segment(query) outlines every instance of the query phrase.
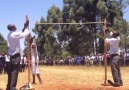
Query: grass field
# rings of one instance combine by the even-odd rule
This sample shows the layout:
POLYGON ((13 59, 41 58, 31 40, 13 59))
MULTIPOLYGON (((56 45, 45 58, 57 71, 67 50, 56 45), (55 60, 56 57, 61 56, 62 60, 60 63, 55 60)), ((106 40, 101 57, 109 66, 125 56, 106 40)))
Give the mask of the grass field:
MULTIPOLYGON (((124 85, 120 87, 104 86, 100 85, 104 83, 104 67, 90 66, 91 67, 81 66, 40 66, 39 68, 41 77, 43 81, 43 84, 40 85, 38 80, 36 76, 36 85, 32 85, 35 89, 36 90, 129 90, 129 67, 121 67, 121 72, 124 85)), ((18 84, 17 83, 17 88, 19 88, 24 85, 28 82, 28 76, 27 71, 28 73, 27 69, 25 72, 19 73, 18 84)), ((2 89, 5 90, 7 82, 7 75, 0 75, 0 88, 4 88, 2 89)), ((108 67, 107 70, 107 78, 111 80, 112 80, 112 76, 110 71, 110 67, 108 67)))

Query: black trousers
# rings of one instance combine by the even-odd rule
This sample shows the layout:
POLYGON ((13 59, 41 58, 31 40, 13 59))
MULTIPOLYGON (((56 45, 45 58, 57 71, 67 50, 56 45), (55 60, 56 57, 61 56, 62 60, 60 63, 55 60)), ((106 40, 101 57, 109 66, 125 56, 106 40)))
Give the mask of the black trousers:
POLYGON ((111 70, 113 78, 115 84, 123 84, 121 76, 120 67, 120 56, 117 54, 112 54, 111 57, 111 70))
POLYGON ((19 52, 18 54, 16 54, 12 56, 10 56, 10 62, 8 64, 8 82, 6 90, 16 90, 17 81, 18 77, 19 70, 20 66, 19 68, 20 64, 21 57, 19 52))

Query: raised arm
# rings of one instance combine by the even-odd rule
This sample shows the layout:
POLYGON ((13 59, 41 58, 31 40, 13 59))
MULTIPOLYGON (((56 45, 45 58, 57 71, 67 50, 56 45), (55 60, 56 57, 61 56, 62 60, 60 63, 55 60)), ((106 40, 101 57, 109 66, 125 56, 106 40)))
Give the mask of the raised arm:
POLYGON ((27 20, 24 25, 23 29, 22 30, 23 33, 27 27, 28 29, 29 24, 29 20, 27 20))

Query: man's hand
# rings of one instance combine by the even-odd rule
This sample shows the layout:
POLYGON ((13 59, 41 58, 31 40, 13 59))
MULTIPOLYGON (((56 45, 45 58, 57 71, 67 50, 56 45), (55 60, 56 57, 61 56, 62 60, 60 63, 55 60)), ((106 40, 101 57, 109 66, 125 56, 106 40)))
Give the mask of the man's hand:
POLYGON ((28 27, 29 23, 29 20, 27 20, 24 25, 24 28, 28 27))
POLYGON ((27 20, 24 24, 24 29, 23 27, 22 32, 24 32, 24 31, 29 25, 29 20, 27 20))
POLYGON ((37 63, 34 64, 37 65, 37 63))
POLYGON ((109 28, 106 28, 105 31, 105 33, 110 33, 110 32, 109 28))

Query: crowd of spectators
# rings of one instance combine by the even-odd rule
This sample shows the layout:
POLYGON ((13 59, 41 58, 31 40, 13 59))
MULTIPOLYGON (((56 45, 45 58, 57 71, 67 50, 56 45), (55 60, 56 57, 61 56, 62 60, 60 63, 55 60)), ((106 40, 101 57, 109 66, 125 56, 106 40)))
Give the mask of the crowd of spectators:
MULTIPOLYGON (((69 58, 62 59, 64 58, 60 59, 58 59, 54 60, 56 59, 52 59, 50 58, 51 59, 40 60, 40 64, 45 65, 74 65, 72 66, 78 65, 89 66, 93 65, 100 66, 104 66, 104 60, 108 61, 107 62, 107 65, 110 66, 110 62, 111 62, 110 58, 110 54, 108 52, 105 56, 105 57, 104 59, 104 54, 99 54, 95 55, 91 54, 93 55, 78 56, 73 57, 69 58)), ((129 66, 129 54, 123 53, 125 54, 121 53, 120 55, 121 59, 121 66, 129 66)))
MULTIPOLYGON (((110 54, 108 52, 105 56, 107 57, 104 58, 104 54, 90 55, 81 56, 77 56, 69 58, 61 59, 50 59, 40 60, 39 64, 41 65, 45 65, 50 66, 57 65, 61 66, 64 65, 79 66, 77 65, 88 66, 93 66, 91 65, 100 66, 104 66, 104 60, 107 60, 107 65, 110 66, 110 62, 111 62, 110 58, 110 54)), ((0 53, 0 74, 7 74, 7 70, 9 61, 9 56, 3 53, 0 53)), ((129 53, 122 53, 120 54, 121 60, 121 66, 129 66, 129 53)), ((20 72, 24 72, 27 67, 27 60, 26 56, 23 55, 21 58, 20 67, 20 72)))

